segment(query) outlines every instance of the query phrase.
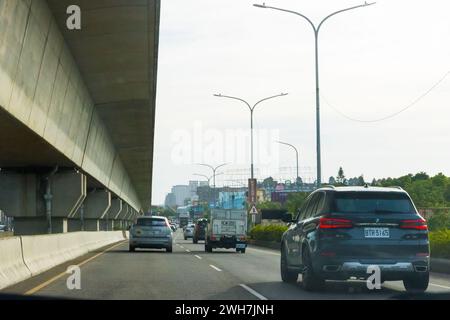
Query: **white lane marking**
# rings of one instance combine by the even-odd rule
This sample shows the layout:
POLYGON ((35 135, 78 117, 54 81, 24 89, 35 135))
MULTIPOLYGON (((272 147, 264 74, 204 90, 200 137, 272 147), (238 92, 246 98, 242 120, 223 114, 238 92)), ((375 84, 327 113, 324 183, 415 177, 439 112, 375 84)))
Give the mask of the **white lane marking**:
POLYGON ((200 256, 196 255, 194 256, 200 260, 202 259, 200 256))
POLYGON ((432 283, 430 283, 430 285, 438 287, 445 289, 449 289, 450 291, 450 287, 436 284, 432 283))
POLYGON ((184 250, 187 252, 192 252, 188 249, 184 250))
POLYGON ((249 287, 244 284, 240 284, 240 286, 261 300, 268 300, 267 298, 256 291, 249 287))
POLYGON ((179 247, 184 249, 184 246, 179 245, 181 246, 179 247))
POLYGON ((248 247, 247 249, 253 251, 261 252, 264 253, 273 255, 280 256, 280 253, 273 252, 264 250, 256 249, 248 247))
POLYGON ((222 270, 219 268, 213 265, 209 265, 209 266, 217 271, 221 272, 222 270))

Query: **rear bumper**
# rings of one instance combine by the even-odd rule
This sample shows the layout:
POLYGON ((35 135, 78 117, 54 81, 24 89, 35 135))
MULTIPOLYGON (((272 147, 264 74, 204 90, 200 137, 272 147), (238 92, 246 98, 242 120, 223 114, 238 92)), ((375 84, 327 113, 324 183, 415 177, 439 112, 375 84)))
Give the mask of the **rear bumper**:
POLYGON ((172 247, 172 238, 130 238, 129 242, 130 246, 132 246, 138 248, 168 248, 172 247))
POLYGON ((373 274, 373 269, 368 268, 374 266, 379 268, 382 280, 402 280, 414 274, 424 273, 429 272, 429 258, 410 258, 398 259, 394 262, 392 259, 362 260, 351 260, 331 258, 325 258, 321 257, 313 262, 314 271, 318 273, 325 279, 334 280, 348 279, 352 277, 355 277, 359 279, 366 279, 373 274))
POLYGON ((213 248, 223 248, 228 249, 240 247, 241 248, 246 248, 247 244, 246 241, 237 240, 235 237, 229 237, 231 238, 225 237, 221 237, 220 239, 212 240, 208 240, 208 245, 213 248))

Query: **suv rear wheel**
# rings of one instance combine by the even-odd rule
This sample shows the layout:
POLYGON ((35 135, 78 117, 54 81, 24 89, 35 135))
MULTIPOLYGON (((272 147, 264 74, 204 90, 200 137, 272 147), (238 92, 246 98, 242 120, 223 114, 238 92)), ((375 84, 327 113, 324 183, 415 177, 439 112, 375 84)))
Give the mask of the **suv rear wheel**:
POLYGON ((425 272, 420 274, 415 274, 415 275, 405 279, 403 281, 405 289, 410 293, 420 293, 424 292, 428 288, 429 282, 429 272, 425 272))
POLYGON ((298 279, 298 273, 296 272, 290 271, 288 268, 287 258, 285 250, 282 250, 281 254, 280 263, 280 267, 281 277, 283 282, 292 283, 296 283, 298 279))
POLYGON ((302 255, 303 253, 303 260, 304 268, 302 274, 302 285, 305 290, 310 291, 317 291, 323 289, 325 285, 325 280, 315 273, 313 269, 309 250, 304 249, 302 255))

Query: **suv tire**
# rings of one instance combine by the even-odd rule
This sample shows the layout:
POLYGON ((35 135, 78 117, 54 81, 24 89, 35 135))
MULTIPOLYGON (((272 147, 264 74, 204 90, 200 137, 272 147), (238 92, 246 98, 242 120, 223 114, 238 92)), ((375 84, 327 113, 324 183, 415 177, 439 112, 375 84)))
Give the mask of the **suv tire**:
POLYGON ((172 246, 171 246, 167 248, 166 247, 166 252, 171 253, 173 249, 172 250, 172 246))
POLYGON ((325 280, 318 275, 318 274, 314 272, 311 259, 309 250, 305 248, 306 249, 302 250, 304 269, 302 273, 302 284, 303 288, 307 291, 318 291, 324 288, 325 284, 325 280))
POLYGON ((135 247, 130 245, 129 248, 129 252, 135 252, 135 247))
POLYGON ((403 280, 404 286, 408 293, 423 293, 428 288, 429 282, 429 272, 424 273, 416 274, 412 276, 403 280))
POLYGON ((198 243, 198 239, 197 238, 193 238, 193 243, 196 244, 198 243))
POLYGON ((290 271, 288 268, 287 258, 286 253, 284 249, 282 249, 280 261, 280 268, 281 278, 283 282, 290 283, 296 283, 298 279, 298 273, 296 272, 290 271))

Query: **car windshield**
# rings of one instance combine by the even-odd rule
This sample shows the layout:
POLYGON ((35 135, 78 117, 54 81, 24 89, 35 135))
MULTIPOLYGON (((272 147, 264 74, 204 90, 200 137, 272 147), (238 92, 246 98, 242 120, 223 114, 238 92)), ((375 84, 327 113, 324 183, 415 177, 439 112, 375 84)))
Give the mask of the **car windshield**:
POLYGON ((138 219, 137 221, 137 225, 140 226, 167 226, 166 221, 163 219, 151 219, 147 218, 145 219, 138 219))
POLYGON ((334 211, 341 213, 412 213, 416 213, 414 208, 409 198, 406 194, 402 193, 376 192, 340 192, 335 195, 334 207, 334 211))

